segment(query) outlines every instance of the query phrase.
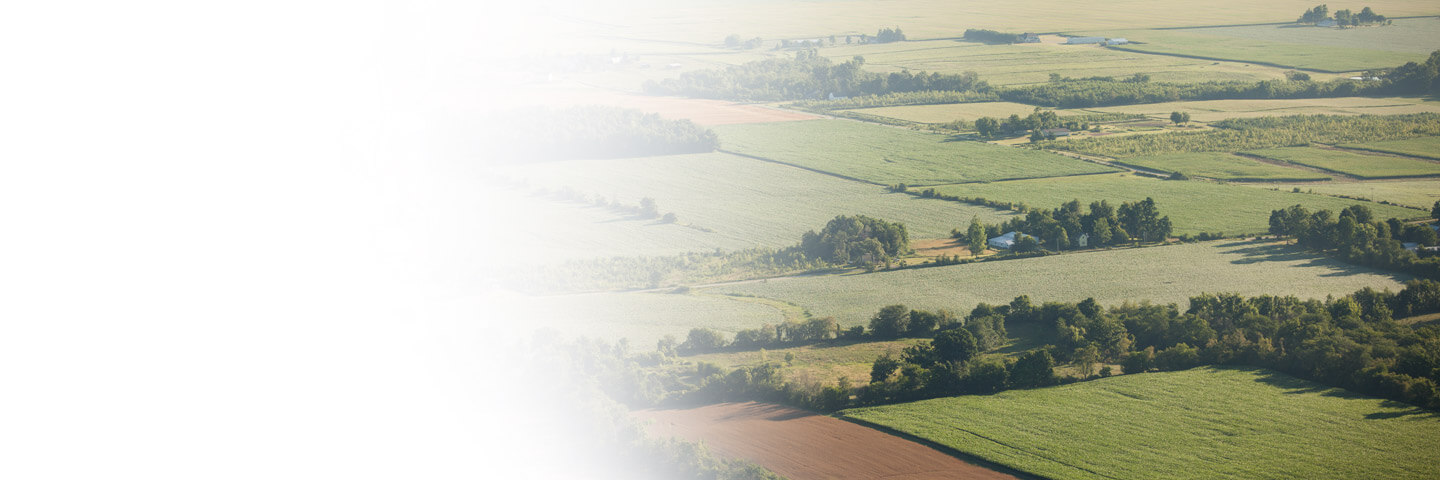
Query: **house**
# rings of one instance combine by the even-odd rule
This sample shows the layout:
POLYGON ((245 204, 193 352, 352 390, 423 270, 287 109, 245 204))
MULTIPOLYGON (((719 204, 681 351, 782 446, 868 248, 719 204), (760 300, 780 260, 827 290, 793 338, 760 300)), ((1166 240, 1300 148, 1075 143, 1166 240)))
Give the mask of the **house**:
POLYGON ((1402 247, 1406 250, 1413 252, 1418 251, 1419 247, 1419 243, 1413 242, 1406 242, 1402 243, 1402 247))
POLYGON ((1022 238, 1030 236, 1022 233, 1012 231, 1003 235, 989 239, 987 243, 990 247, 997 249, 1005 249, 1007 250, 1013 248, 1017 241, 1022 238))
POLYGON ((1026 32, 1022 34, 1019 38, 1017 43, 1041 43, 1038 34, 1026 32))
POLYGON ((1086 248, 1088 245, 1088 240, 1089 236, 1088 233, 1082 233, 1076 240, 1076 246, 1082 248, 1086 248))
POLYGON ((1113 38, 1105 41, 1105 45, 1123 45, 1128 43, 1128 40, 1124 38, 1113 38))
POLYGON ((1039 132, 1048 138, 1052 138, 1069 136, 1072 132, 1068 129, 1064 128, 1052 128, 1050 129, 1043 129, 1039 132))
POLYGON ((1106 39, 1103 37, 1069 37, 1065 44, 1070 45, 1093 44, 1100 44, 1104 43, 1106 39))

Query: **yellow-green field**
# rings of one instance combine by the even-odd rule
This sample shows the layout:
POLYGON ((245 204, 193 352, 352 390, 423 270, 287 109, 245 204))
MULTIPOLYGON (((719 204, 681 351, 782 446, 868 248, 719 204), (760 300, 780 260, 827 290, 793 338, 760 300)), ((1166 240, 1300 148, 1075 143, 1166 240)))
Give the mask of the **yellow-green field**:
POLYGON ((1180 30, 1182 32, 1263 42, 1295 43, 1323 47, 1337 47, 1409 53, 1428 56, 1432 52, 1440 49, 1440 18, 1434 17, 1394 19, 1389 26, 1365 26, 1353 28, 1320 28, 1290 24, 1282 25, 1257 25, 1201 28, 1180 30))
POLYGON ((855 343, 819 344, 766 350, 714 353, 686 357, 688 361, 713 363, 728 369, 743 366, 755 366, 767 363, 781 363, 786 365, 786 377, 792 380, 798 380, 802 383, 819 382, 830 385, 836 384, 841 376, 846 377, 856 385, 868 383, 872 364, 877 357, 889 353, 897 357, 905 348, 923 341, 919 339, 903 339, 899 340, 855 343), (786 354, 793 354, 793 361, 785 362, 786 354))
POLYGON ((1267 242, 1223 241, 1145 248, 1085 252, 1046 257, 850 275, 788 278, 707 288, 705 292, 746 294, 776 299, 808 308, 815 316, 835 316, 843 326, 866 324, 871 316, 883 306, 897 303, 920 309, 966 312, 980 302, 1007 303, 1018 295, 1029 295, 1034 302, 1055 301, 1076 302, 1093 296, 1103 305, 1115 305, 1125 301, 1187 304, 1189 298, 1202 293, 1234 292, 1244 295, 1295 295, 1305 299, 1347 294, 1365 287, 1399 290, 1406 276, 1351 265, 1292 247, 1267 242))
POLYGON ((1313 181, 1330 179, 1327 175, 1310 171, 1278 165, 1269 164, 1245 157, 1223 152, 1197 152, 1123 158, 1123 163, 1166 172, 1180 172, 1188 175, 1227 180, 1286 180, 1297 181, 1302 180, 1313 181))
POLYGON ((1306 147, 1289 147, 1254 151, 1246 153, 1276 160, 1311 166, 1364 178, 1373 178, 1427 176, 1440 175, 1440 162, 1404 157, 1344 150, 1306 147))
POLYGON ((1440 161, 1440 137, 1423 137, 1413 139, 1377 142, 1362 144, 1345 144, 1341 147, 1367 150, 1426 158, 1440 161))
POLYGON ((1432 208, 1435 202, 1440 200, 1440 179, 1427 179, 1423 180, 1396 180, 1357 182, 1300 183, 1251 184, 1256 187, 1284 191, 1290 191, 1295 188, 1320 194, 1366 198, 1376 201, 1383 201, 1427 209, 1432 208))
MULTIPOLYGON (((1312 27, 1296 27, 1276 29, 1270 26, 1263 26, 1265 32, 1280 32, 1271 39, 1243 38, 1234 36, 1211 34, 1211 29, 1169 30, 1136 30, 1105 32, 1092 31, 1087 34, 1109 37, 1122 37, 1137 43, 1109 47, 1118 50, 1159 54, 1194 56, 1220 61, 1257 62, 1279 67, 1308 69, 1329 72, 1348 72, 1395 67, 1410 61, 1423 61, 1429 53, 1414 53, 1412 47, 1398 52, 1375 42, 1365 42, 1337 45, 1308 44, 1309 36, 1289 38, 1283 35, 1311 30, 1327 30, 1331 33, 1345 34, 1343 30, 1312 27)), ((1386 36, 1388 32, 1394 32, 1397 39, 1423 45, 1434 44, 1433 37, 1417 40, 1411 31, 1398 28, 1372 28, 1367 30, 1378 33, 1377 38, 1386 36)))
POLYGON ((1440 464, 1433 461, 1434 452, 1440 449, 1440 416, 1436 412, 1326 386, 1265 369, 1205 367, 1185 371, 1136 374, 1048 388, 946 398, 842 411, 842 416, 889 427, 1000 464, 1053 479, 1148 479, 1269 478, 1343 479, 1366 478, 1419 479, 1440 477, 1440 464))
POLYGON ((731 334, 739 330, 756 328, 766 323, 777 324, 785 320, 780 310, 762 303, 741 301, 722 296, 662 293, 595 293, 544 297, 520 297, 515 300, 516 309, 505 317, 529 329, 549 328, 566 337, 585 336, 613 341, 625 338, 638 350, 654 350, 657 341, 668 334, 683 342, 690 328, 705 327, 731 334))
MULTIPOLYGON (((980 102, 969 103, 883 107, 856 109, 846 111, 899 119, 921 123, 945 123, 959 120, 972 121, 980 117, 1005 118, 1012 114, 1023 117, 1034 112, 1035 106, 1010 102, 980 102)), ((1078 115, 1086 112, 1067 110, 1053 110, 1060 116, 1078 115)))
POLYGON ((1141 114, 1167 120, 1170 113, 1176 111, 1190 113, 1193 121, 1209 122, 1230 118, 1240 118, 1308 114, 1355 115, 1367 114, 1382 115, 1435 112, 1440 112, 1440 102, 1417 97, 1342 97, 1338 98, 1308 99, 1224 100, 1188 101, 1092 108, 1087 110, 1101 112, 1141 114))

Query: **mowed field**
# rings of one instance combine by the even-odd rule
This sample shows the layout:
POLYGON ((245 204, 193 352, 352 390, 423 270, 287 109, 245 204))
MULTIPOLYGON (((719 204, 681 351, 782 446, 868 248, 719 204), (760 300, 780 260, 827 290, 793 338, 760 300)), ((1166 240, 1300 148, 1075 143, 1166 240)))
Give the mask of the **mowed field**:
MULTIPOLYGON (((1284 70, 1273 67, 1138 53, 1088 46, 1043 44, 992 45, 958 40, 935 40, 863 45, 842 45, 820 49, 820 54, 837 62, 846 61, 858 55, 865 57, 865 69, 881 72, 897 72, 903 70, 948 73, 974 72, 993 86, 1045 83, 1053 72, 1068 77, 1112 76, 1125 78, 1138 73, 1150 74, 1152 81, 1189 83, 1204 81, 1251 81, 1284 78, 1284 70)), ((964 33, 960 28, 954 35, 964 33)))
POLYGON ((843 411, 841 416, 880 425, 923 438, 1003 465, 1055 479, 1187 479, 1220 478, 1273 479, 1437 478, 1440 468, 1433 455, 1440 447, 1440 414, 1397 402, 1367 397, 1263 369, 1245 368, 1199 368, 1186 371, 1127 375, 1057 387, 948 398, 843 411))
POLYGON ((711 287, 703 291, 717 293, 739 293, 776 299, 802 306, 816 316, 833 316, 844 326, 867 324, 870 317, 884 305, 904 304, 912 308, 928 310, 946 309, 959 313, 967 312, 978 303, 1005 304, 1020 294, 1029 295, 1033 301, 1077 301, 1093 297, 1103 305, 1116 305, 1126 301, 1187 304, 1190 297, 1203 293, 1231 292, 1246 295, 1295 295, 1305 299, 1352 293, 1365 287, 1398 291, 1408 277, 1351 265, 1277 243, 1223 240, 1214 242, 1076 253, 1045 257, 850 275, 772 279, 768 281, 711 287))
MULTIPOLYGON (((1414 48, 1398 51, 1383 49, 1372 43, 1364 47, 1305 43, 1306 38, 1266 40, 1211 34, 1209 28, 1186 30, 1138 30, 1107 32, 1087 32, 1098 36, 1126 38, 1137 43, 1108 47, 1117 50, 1158 54, 1193 56, 1222 61, 1255 62, 1281 67, 1314 70, 1325 72, 1352 72, 1370 69, 1391 68, 1412 61, 1423 61, 1429 54, 1411 52, 1414 48)), ((1408 31, 1395 29, 1379 33, 1382 37, 1396 31, 1397 42, 1414 40, 1408 31)), ((1291 27, 1284 31, 1301 31, 1308 27, 1291 27)), ((1332 33, 1344 33, 1338 29, 1330 29, 1332 33)))
MULTIPOLYGON (((675 212, 680 224, 701 228, 689 228, 679 225, 651 225, 653 221, 626 220, 611 221, 605 215, 590 221, 586 228, 597 231, 596 239, 604 239, 606 229, 663 233, 677 228, 674 248, 684 251, 703 250, 721 247, 728 249, 756 247, 780 248, 796 244, 806 231, 819 229, 836 216, 861 214, 906 224, 912 239, 948 237, 950 230, 967 224, 975 215, 987 222, 1001 222, 1012 214, 985 207, 917 198, 904 194, 887 192, 883 187, 838 178, 798 168, 722 153, 712 153, 641 158, 547 162, 504 169, 505 175, 554 190, 568 187, 590 196, 599 195, 636 206, 643 197, 654 198, 661 212, 675 212)), ((571 240, 566 231, 575 227, 574 222, 557 222, 544 230, 560 237, 541 242, 560 243, 571 240)), ((570 208, 590 211, 598 215, 606 213, 605 209, 575 205, 570 208)))
POLYGON ((1440 112, 1440 102, 1414 97, 1340 97, 1339 98, 1305 99, 1220 100, 1188 101, 1090 108, 1086 110, 1098 112, 1141 114, 1157 118, 1168 119, 1169 113, 1177 111, 1190 113, 1193 121, 1209 122, 1232 118, 1251 118, 1255 117, 1312 114, 1345 115, 1359 115, 1363 114, 1384 115, 1432 112, 1440 112))
MULTIPOLYGON (((972 121, 981 117, 1004 118, 1012 115, 1026 116, 1034 112, 1035 106, 1010 102, 978 102, 970 103, 881 107, 846 110, 847 111, 898 119, 921 123, 945 123, 959 120, 972 121)), ((1060 117, 1086 113, 1083 111, 1063 110, 1054 110, 1060 117)))
POLYGON ((1307 147, 1290 147, 1254 151, 1246 153, 1276 160, 1310 166, 1364 178, 1384 178, 1440 175, 1440 162, 1382 154, 1367 154, 1363 152, 1307 147))
POLYGON ((1228 234, 1255 234, 1267 232, 1269 215, 1274 210, 1300 204, 1312 210, 1329 209, 1336 212, 1351 205, 1362 204, 1372 209, 1379 218, 1397 217, 1402 219, 1425 216, 1424 212, 1387 205, 1315 195, 1286 193, 1199 181, 1169 181, 1128 174, 1113 174, 1061 178, 940 186, 935 189, 942 193, 964 197, 980 197, 992 200, 1019 202, 1035 207, 1054 208, 1067 201, 1078 199, 1086 205, 1093 201, 1106 200, 1117 205, 1125 201, 1138 201, 1150 197, 1155 200, 1161 213, 1171 218, 1176 235, 1206 232, 1222 232, 1228 234))
POLYGON ((1379 152, 1398 154, 1440 160, 1440 137, 1422 137, 1413 139, 1377 142, 1362 144, 1348 144, 1340 146, 1348 148, 1371 150, 1379 152))
POLYGON ((926 185, 1022 178, 1034 178, 1108 172, 1114 169, 1046 152, 1006 147, 971 141, 953 141, 947 136, 846 120, 816 120, 811 121, 715 126, 724 149, 882 185, 897 184, 926 185))
POLYGON ((780 405, 746 402, 717 404, 684 409, 651 409, 634 411, 632 415, 648 422, 647 430, 652 436, 675 437, 692 442, 701 442, 713 452, 723 457, 749 460, 785 477, 795 479, 898 479, 917 480, 966 479, 987 480, 1016 479, 1013 475, 973 464, 916 442, 842 420, 780 405))
POLYGON ((1196 152, 1150 156, 1128 157, 1121 160, 1123 163, 1166 172, 1181 172, 1187 175, 1226 180, 1305 180, 1309 181, 1326 180, 1332 177, 1320 173, 1261 162, 1250 158, 1222 152, 1196 152))
POLYGON ((1420 208, 1431 209, 1436 201, 1440 201, 1440 179, 1427 179, 1425 180, 1395 180, 1360 182, 1249 184, 1254 187, 1287 191, 1298 188, 1303 191, 1329 195, 1340 195, 1370 199, 1376 201, 1385 201, 1420 208))

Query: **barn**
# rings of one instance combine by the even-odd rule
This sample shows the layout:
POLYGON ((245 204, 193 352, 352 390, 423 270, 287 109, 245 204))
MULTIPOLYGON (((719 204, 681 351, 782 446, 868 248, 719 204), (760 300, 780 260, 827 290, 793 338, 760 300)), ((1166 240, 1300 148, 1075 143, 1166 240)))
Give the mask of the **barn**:
POLYGON ((1007 250, 1013 248, 1017 241, 1021 238, 1029 236, 1019 232, 1012 231, 1003 235, 995 237, 989 239, 987 243, 991 248, 1003 250, 1007 250))

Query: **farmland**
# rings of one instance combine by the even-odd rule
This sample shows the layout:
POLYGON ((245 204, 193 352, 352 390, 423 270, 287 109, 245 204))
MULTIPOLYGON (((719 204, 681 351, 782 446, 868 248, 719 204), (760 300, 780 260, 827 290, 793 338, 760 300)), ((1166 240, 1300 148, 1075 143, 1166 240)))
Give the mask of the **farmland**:
POLYGON ((1387 141, 1359 144, 1343 144, 1342 147, 1368 150, 1440 160, 1440 137, 1424 137, 1412 139, 1387 141))
POLYGON ((547 327, 571 337, 585 336, 613 341, 624 338, 638 349, 653 349, 657 341, 668 334, 683 339, 691 328, 704 327, 730 333, 742 329, 755 328, 764 323, 776 324, 784 320, 781 312, 773 307, 754 302, 746 302, 715 296, 657 293, 599 293, 545 297, 541 300, 514 304, 513 313, 523 314, 526 324, 536 327, 547 327))
POLYGON ((842 179, 797 168, 721 153, 645 158, 552 162, 509 168, 503 172, 514 179, 525 179, 530 185, 557 190, 567 187, 590 196, 599 195, 634 206, 643 197, 653 197, 661 211, 676 213, 681 224, 702 228, 686 228, 680 225, 652 225, 653 221, 629 220, 610 222, 604 209, 573 204, 559 206, 600 216, 589 222, 579 219, 559 225, 553 243, 569 241, 563 230, 580 226, 598 231, 591 238, 604 239, 608 230, 616 230, 624 242, 634 241, 625 236, 631 230, 675 234, 669 251, 747 248, 757 246, 777 248, 795 245, 806 231, 819 228, 834 216, 861 214, 904 223, 913 238, 940 238, 977 215, 986 222, 999 222, 1010 214, 983 207, 920 199, 897 193, 888 193, 881 187, 842 179))
POLYGON ((1077 198, 1087 204, 1092 201, 1107 200, 1113 204, 1154 198, 1161 212, 1171 217, 1176 234, 1197 234, 1203 232, 1224 232, 1228 234, 1251 234, 1267 232, 1269 213, 1274 210, 1300 204, 1312 210, 1327 209, 1338 211, 1350 205, 1366 204, 1381 218, 1397 217, 1408 218, 1423 216, 1423 212, 1385 205, 1314 195, 1285 193, 1198 181, 1168 181, 1128 174, 1111 174, 1036 180, 1028 180, 941 186, 935 189, 944 194, 1010 202, 1021 202, 1030 206, 1050 208, 1077 198))
POLYGON ((1340 47, 1393 52, 1400 52, 1426 56, 1431 52, 1440 48, 1440 17, 1394 19, 1392 25, 1382 27, 1338 28, 1321 28, 1292 25, 1260 25, 1213 27, 1177 30, 1182 32, 1266 42, 1296 43, 1324 47, 1340 47))
POLYGON ((1440 445, 1440 420, 1433 411, 1362 396, 1258 368, 1199 368, 1186 371, 1129 375, 1059 387, 1003 392, 995 395, 958 397, 844 411, 842 416, 889 427, 1001 464, 1055 479, 1310 478, 1434 478, 1440 470, 1430 457, 1440 445))
POLYGON ((1148 156, 1130 157, 1123 159, 1123 163, 1166 172, 1181 172, 1187 175, 1227 180, 1328 180, 1329 176, 1318 173, 1259 162, 1249 158, 1221 152, 1198 152, 1148 156))
MULTIPOLYGON (((1210 29, 1188 30, 1147 30, 1106 33, 1105 36, 1123 37, 1140 42, 1110 48, 1127 51, 1157 54, 1192 56, 1226 61, 1262 63, 1285 68, 1295 68, 1331 72, 1351 72, 1372 69, 1388 68, 1412 61, 1423 61, 1428 55, 1424 53, 1403 52, 1346 46, 1315 45, 1293 41, 1260 40, 1208 34, 1210 29)), ((1303 30, 1303 26, 1285 30, 1303 30)))
POLYGON ((816 120, 767 124, 729 125, 716 127, 723 149, 878 184, 904 183, 914 185, 954 183, 1020 178, 1035 178, 1107 172, 1113 169, 1045 152, 1011 148, 975 142, 954 141, 945 136, 842 120, 816 120))
POLYGON ((1298 188, 1302 191, 1328 195, 1339 195, 1370 199, 1374 201, 1385 201, 1419 208, 1430 209, 1436 201, 1440 201, 1440 179, 1428 179, 1426 180, 1400 180, 1360 182, 1252 184, 1256 187, 1286 191, 1298 188))
POLYGON ((843 325, 862 325, 883 305, 900 303, 916 309, 966 311, 978 303, 1006 303, 1022 293, 1036 301, 1077 301, 1094 296, 1103 306, 1141 300, 1185 305, 1190 297, 1205 292, 1233 292, 1249 295, 1267 294, 1294 295, 1305 298, 1348 293, 1366 287, 1398 289, 1406 277, 1350 265, 1290 247, 1261 242, 1223 241, 1148 248, 1086 252, 1047 257, 851 275, 782 279, 709 288, 705 292, 738 293, 773 298, 800 305, 818 316, 834 316, 843 325))
POLYGON ((1187 101, 1091 108, 1087 111, 1141 114, 1165 120, 1171 112, 1178 111, 1189 113, 1194 121, 1209 122, 1230 118, 1251 118, 1264 116, 1325 114, 1332 115, 1359 115, 1364 114, 1385 115, 1433 112, 1440 112, 1440 102, 1413 97, 1341 97, 1337 98, 1299 99, 1218 100, 1187 101))
POLYGON ((868 381, 872 363, 877 357, 887 353, 898 356, 906 347, 920 343, 920 339, 904 339, 899 340, 830 345, 811 345, 774 349, 766 351, 752 351, 713 353, 687 357, 692 362, 710 362, 728 369, 740 366, 753 366, 771 362, 785 361, 787 354, 793 354, 793 362, 786 362, 786 376, 804 382, 814 381, 832 385, 842 376, 858 384, 868 381))
MULTIPOLYGON (((847 111, 892 118, 920 123, 944 123, 959 120, 972 121, 981 117, 1003 118, 1013 114, 1023 117, 1034 111, 1034 106, 1010 102, 978 102, 976 103, 966 103, 867 108, 850 110, 847 111)), ((1054 110, 1060 116, 1079 115, 1085 112, 1065 110, 1054 110)))
POLYGON ((1311 166, 1363 178, 1378 178, 1440 175, 1440 163, 1418 159, 1386 155, 1365 154, 1362 152, 1306 147, 1259 150, 1247 153, 1280 161, 1311 166))

